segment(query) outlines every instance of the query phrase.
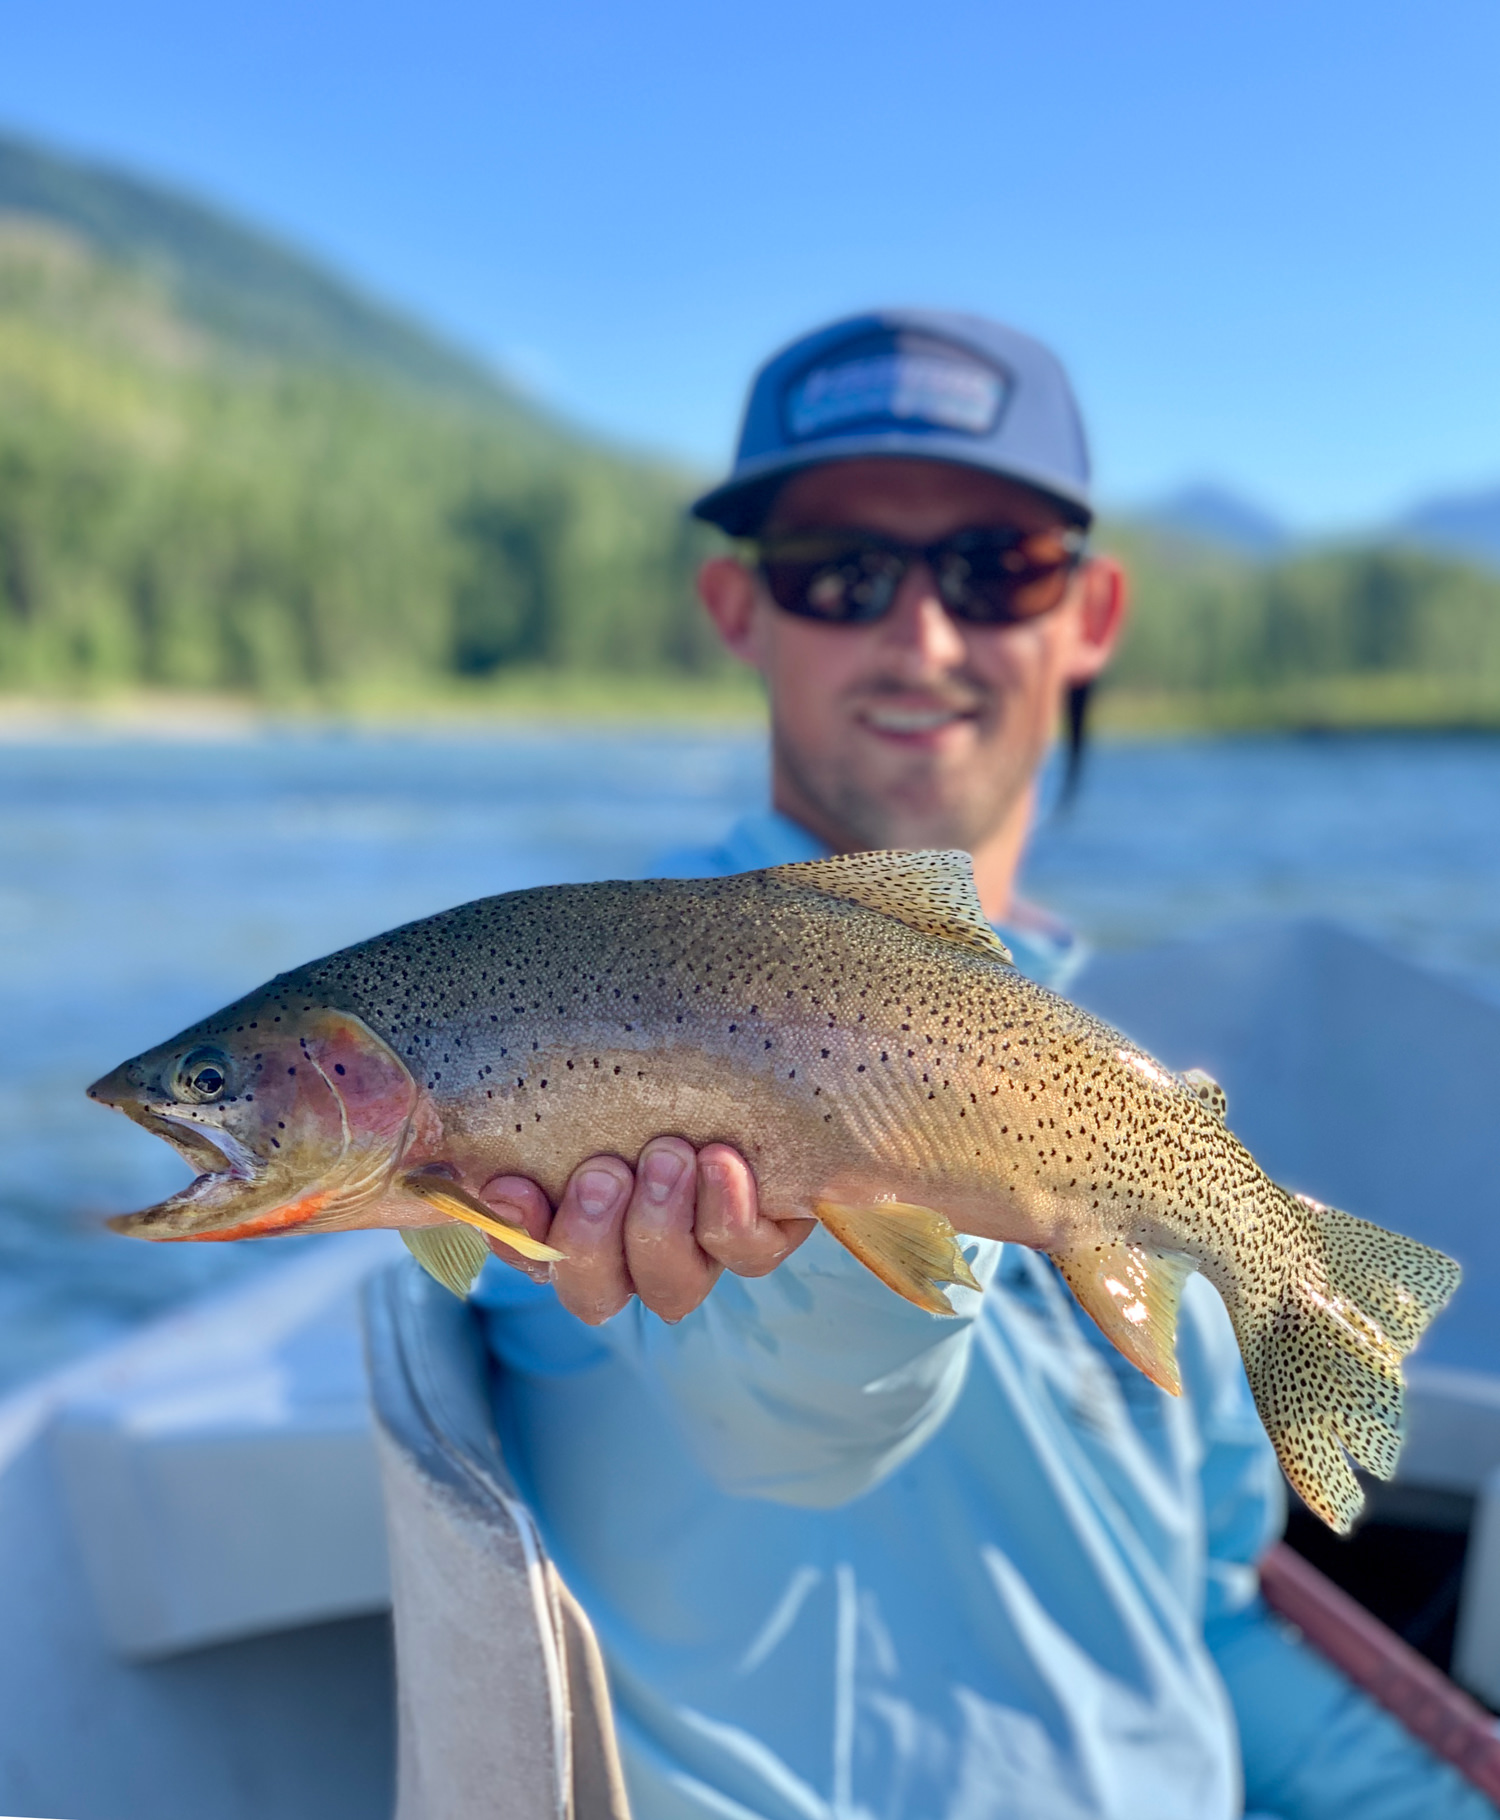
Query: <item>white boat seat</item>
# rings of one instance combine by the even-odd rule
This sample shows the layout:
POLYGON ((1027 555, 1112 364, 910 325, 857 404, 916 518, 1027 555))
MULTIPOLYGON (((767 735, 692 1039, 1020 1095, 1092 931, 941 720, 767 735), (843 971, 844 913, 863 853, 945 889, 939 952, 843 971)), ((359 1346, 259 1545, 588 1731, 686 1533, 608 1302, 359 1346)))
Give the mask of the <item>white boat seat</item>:
POLYGON ((488 1366, 475 1315, 411 1262, 382 1273, 365 1286, 365 1332, 390 1554, 398 1687, 397 1820, 629 1820, 602 1657, 588 1619, 560 1578, 507 1471, 487 1402, 488 1366))

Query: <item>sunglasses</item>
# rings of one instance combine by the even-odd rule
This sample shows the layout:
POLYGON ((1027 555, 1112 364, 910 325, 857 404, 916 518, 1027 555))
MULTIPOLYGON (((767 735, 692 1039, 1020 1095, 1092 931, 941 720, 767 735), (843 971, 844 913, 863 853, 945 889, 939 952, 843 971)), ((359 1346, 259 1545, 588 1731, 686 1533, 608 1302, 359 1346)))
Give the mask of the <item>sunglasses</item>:
POLYGON ((805 530, 751 540, 748 555, 778 607, 791 615, 830 624, 863 625, 878 621, 891 610, 904 577, 917 562, 928 565, 944 608, 955 618, 974 625, 1002 626, 1026 623, 1058 607, 1084 552, 1086 534, 1078 527, 1058 527, 1039 532, 982 527, 959 531, 928 545, 913 545, 862 530, 805 530))

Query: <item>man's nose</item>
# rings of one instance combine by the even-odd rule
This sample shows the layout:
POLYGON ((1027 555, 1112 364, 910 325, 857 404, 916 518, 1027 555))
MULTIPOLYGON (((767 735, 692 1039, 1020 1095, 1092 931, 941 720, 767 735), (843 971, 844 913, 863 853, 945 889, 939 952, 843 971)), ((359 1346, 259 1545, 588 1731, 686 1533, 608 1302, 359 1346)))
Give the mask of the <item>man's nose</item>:
POLYGON ((881 626, 885 642, 930 668, 943 668, 966 657, 966 647, 963 631, 943 605, 932 570, 926 562, 917 562, 903 578, 894 604, 881 626))

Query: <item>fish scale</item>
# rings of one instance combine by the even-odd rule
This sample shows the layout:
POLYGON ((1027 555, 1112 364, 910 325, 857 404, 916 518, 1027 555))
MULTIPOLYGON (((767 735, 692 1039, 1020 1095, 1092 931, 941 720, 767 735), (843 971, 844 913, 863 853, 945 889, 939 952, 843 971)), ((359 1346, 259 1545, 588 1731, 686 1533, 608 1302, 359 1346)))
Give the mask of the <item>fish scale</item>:
POLYGON ((734 1145, 754 1167, 762 1211, 775 1220, 814 1216, 891 1287, 936 1315, 952 1313, 944 1285, 974 1285, 957 1235, 1016 1241, 1050 1253, 1085 1309, 1143 1372, 1176 1391, 1174 1336, 1180 1285, 1195 1267, 1213 1281, 1231 1315, 1261 1413, 1293 1486, 1330 1524, 1347 1529, 1362 1500, 1349 1458, 1377 1473, 1392 1471, 1400 1432, 1400 1361, 1458 1281, 1451 1259, 1279 1188, 1225 1126, 1222 1092, 1204 1075, 1177 1076, 1109 1027, 1018 973, 982 915, 965 854, 860 854, 719 879, 556 886, 477 901, 382 935, 287 974, 120 1069, 90 1090, 173 1141, 205 1174, 179 1196, 116 1224, 145 1238, 211 1239, 296 1230, 395 1225, 434 1275, 463 1290, 487 1254, 476 1228, 536 1257, 559 1256, 485 1208, 478 1191, 496 1174, 531 1176, 555 1202, 580 1160, 607 1149, 631 1161, 658 1135, 734 1145))

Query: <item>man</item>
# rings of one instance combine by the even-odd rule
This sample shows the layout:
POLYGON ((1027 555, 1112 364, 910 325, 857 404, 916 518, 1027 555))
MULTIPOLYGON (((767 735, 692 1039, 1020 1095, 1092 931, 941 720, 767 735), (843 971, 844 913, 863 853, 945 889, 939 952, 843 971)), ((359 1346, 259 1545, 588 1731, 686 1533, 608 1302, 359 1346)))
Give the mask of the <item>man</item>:
MULTIPOLYGON (((631 1166, 607 1155, 581 1165, 554 1213, 531 1183, 501 1178, 485 1196, 568 1254, 548 1284, 492 1269, 483 1283, 503 1443, 560 1568, 592 1617, 607 1658, 637 1820, 1110 1816, 1226 1820, 1250 1804, 1288 1819, 1477 1815, 1493 1811, 1278 1626, 1257 1600, 1253 1562, 1282 1524, 1281 1479, 1254 1413, 1224 1309, 1200 1278, 1185 1296, 1179 1341, 1186 1395, 1166 1398, 1104 1342, 1046 1260, 1019 1247, 971 1246, 982 1293, 955 1291, 956 1320, 937 1321, 898 1299, 809 1222, 777 1224, 758 1215, 753 1177, 734 1151, 663 1135, 631 1166)), ((1040 769, 1065 700, 1106 663, 1126 610, 1120 568, 1082 551, 1090 514, 1085 441, 1065 375, 1045 349, 1012 331, 968 318, 893 310, 834 324, 780 353, 756 377, 733 475, 695 508, 748 546, 704 566, 700 594, 725 643, 764 677, 771 714, 773 809, 742 821, 719 850, 675 857, 678 875, 733 871, 866 847, 967 847, 987 911, 1032 976, 1060 985, 1075 954, 1068 934, 1014 896, 1040 769)))

